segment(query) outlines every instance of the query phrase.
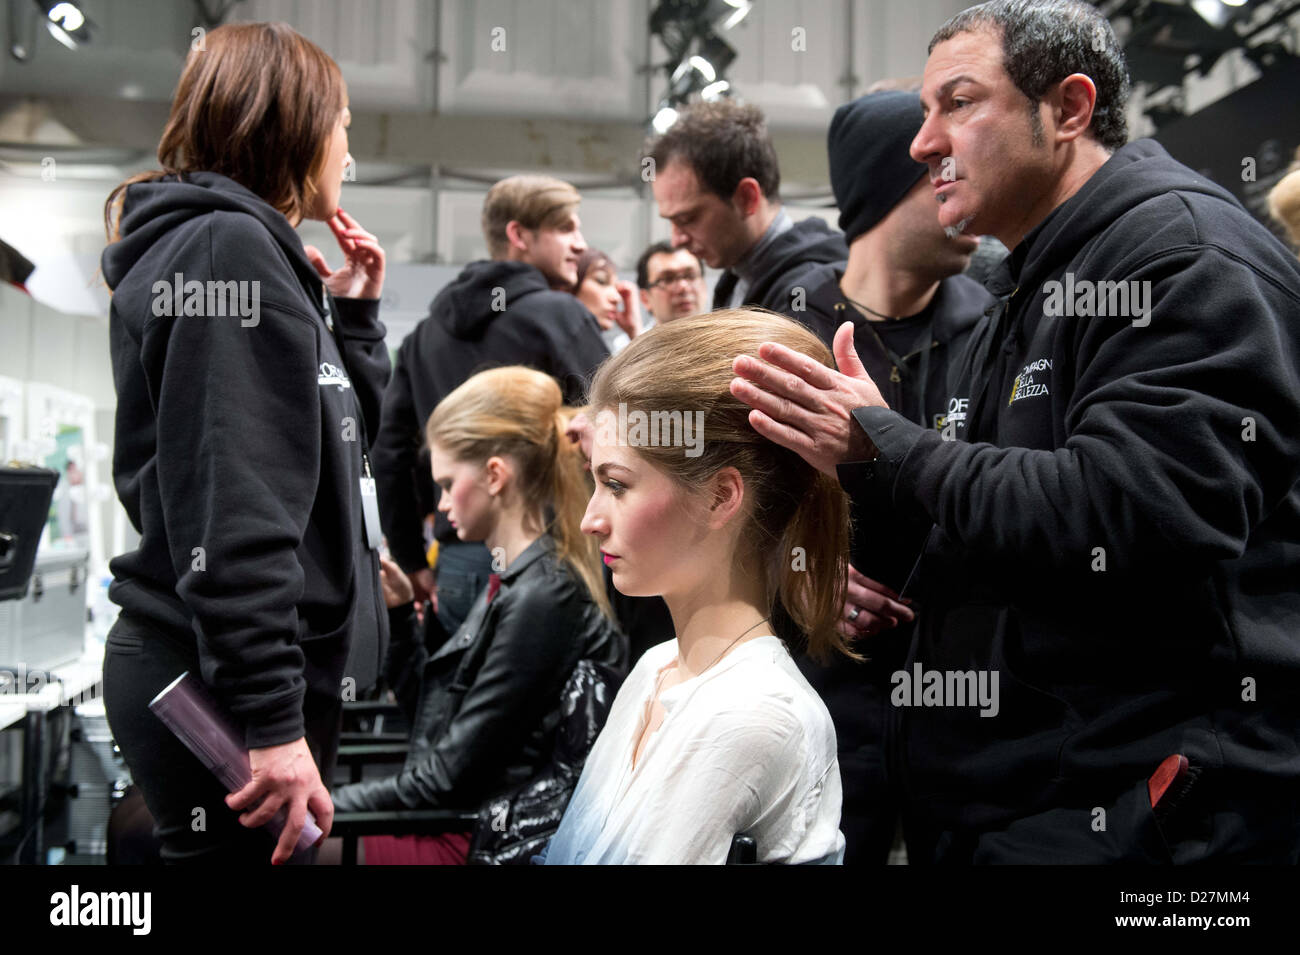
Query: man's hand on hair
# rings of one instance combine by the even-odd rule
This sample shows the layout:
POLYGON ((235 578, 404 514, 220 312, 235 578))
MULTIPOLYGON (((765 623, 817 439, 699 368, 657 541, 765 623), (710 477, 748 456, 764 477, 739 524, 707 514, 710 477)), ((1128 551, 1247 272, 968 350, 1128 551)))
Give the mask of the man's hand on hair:
POLYGON ((845 321, 836 332, 833 350, 839 371, 829 369, 814 359, 777 343, 762 343, 758 356, 738 355, 732 367, 738 377, 731 382, 730 393, 753 408, 748 419, 757 432, 801 456, 811 465, 834 479, 838 464, 872 459, 877 452, 870 439, 852 417, 852 411, 860 407, 889 407, 857 356, 853 341, 853 324, 845 321))

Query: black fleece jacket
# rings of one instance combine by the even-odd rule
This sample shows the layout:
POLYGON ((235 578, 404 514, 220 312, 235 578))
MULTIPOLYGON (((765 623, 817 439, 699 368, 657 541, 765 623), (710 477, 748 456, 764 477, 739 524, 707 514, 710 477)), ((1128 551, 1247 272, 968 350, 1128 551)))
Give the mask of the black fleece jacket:
POLYGON ((289 221, 250 191, 218 173, 199 173, 128 187, 118 240, 102 256, 102 271, 112 292, 110 340, 117 397, 113 475, 119 497, 141 539, 137 549, 113 559, 110 596, 131 617, 196 648, 203 678, 244 728, 249 748, 288 743, 302 736, 304 694, 338 695, 345 675, 363 689, 378 676, 388 635, 375 552, 365 544, 359 482, 363 466, 362 436, 373 431, 390 366, 376 300, 338 300, 335 316, 347 356, 345 362, 327 322, 324 289, 289 221), (248 306, 256 288, 258 309, 246 318, 218 305, 242 281, 248 306), (181 275, 182 307, 176 315, 176 278, 181 275))
MULTIPOLYGON (((404 340, 397 353, 392 380, 385 395, 383 415, 373 454, 384 530, 393 559, 408 572, 427 567, 421 530, 424 515, 416 488, 424 488, 424 499, 437 502, 428 468, 419 464, 424 428, 438 402, 475 373, 490 367, 520 364, 545 372, 558 379, 567 404, 583 404, 589 377, 609 354, 595 319, 572 294, 550 290, 543 272, 523 262, 486 260, 471 263, 434 298, 428 314, 404 340)), ((440 514, 436 528, 439 539, 454 540, 455 534, 440 514)))
MULTIPOLYGON (((807 288, 821 265, 846 262, 848 251, 842 233, 832 230, 821 218, 811 217, 794 223, 792 227, 776 237, 753 266, 757 278, 746 291, 743 305, 761 307, 784 313, 791 307, 793 290, 798 287, 807 288)), ((738 280, 738 274, 728 269, 719 278, 714 290, 713 309, 726 308, 738 280)))
POLYGON ((1081 826, 1088 859, 1121 858, 1143 838, 1113 813, 1107 832, 1088 832, 1092 809, 1145 798, 1146 779, 1167 755, 1184 753, 1220 795, 1205 809, 1203 854, 1228 855, 1251 840, 1252 787, 1295 787, 1300 780, 1300 365, 1300 267, 1293 256, 1222 189, 1171 159, 1158 144, 1145 139, 1123 147, 1073 196, 1033 230, 988 281, 1005 303, 972 338, 968 380, 954 392, 970 406, 952 441, 887 409, 858 409, 853 415, 880 450, 875 463, 840 465, 841 480, 859 502, 933 526, 911 594, 920 606, 911 662, 929 670, 990 670, 1000 674, 999 716, 988 719, 971 707, 900 707, 899 763, 910 801, 938 831, 988 833, 1035 813, 1058 811, 1055 827, 1081 826), (1124 282, 1144 308, 1136 314, 1097 316, 1083 290, 1101 281, 1124 282))

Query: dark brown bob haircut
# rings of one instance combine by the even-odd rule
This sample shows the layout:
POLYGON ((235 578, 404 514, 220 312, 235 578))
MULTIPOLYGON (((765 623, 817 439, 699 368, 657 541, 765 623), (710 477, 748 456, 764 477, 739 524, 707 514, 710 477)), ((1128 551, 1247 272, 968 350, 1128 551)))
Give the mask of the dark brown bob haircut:
POLYGON ((295 223, 306 215, 316 197, 316 183, 325 161, 329 140, 344 108, 346 93, 341 70, 328 54, 284 23, 231 23, 207 32, 203 49, 190 49, 157 151, 161 169, 132 176, 113 190, 105 206, 105 227, 111 241, 118 239, 125 188, 131 184, 202 171, 220 173, 247 188, 295 223))

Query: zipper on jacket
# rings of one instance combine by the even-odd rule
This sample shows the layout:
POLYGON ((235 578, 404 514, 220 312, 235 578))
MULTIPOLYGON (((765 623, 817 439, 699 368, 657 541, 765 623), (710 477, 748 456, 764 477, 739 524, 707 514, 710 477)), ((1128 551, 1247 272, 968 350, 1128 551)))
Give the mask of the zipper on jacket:
MULTIPOLYGON (((983 378, 977 395, 973 393, 971 397, 968 415, 967 440, 975 441, 975 427, 979 419, 979 413, 993 376, 991 368, 983 369, 972 367, 972 375, 983 372, 983 378)), ((996 324, 990 330, 988 348, 981 348, 982 353, 981 361, 987 367, 995 346, 1000 348, 1005 343, 997 340, 1010 313, 1012 301, 1019 290, 1018 284, 1003 302, 1003 308, 996 324)), ((972 376, 972 392, 975 383, 972 376)))

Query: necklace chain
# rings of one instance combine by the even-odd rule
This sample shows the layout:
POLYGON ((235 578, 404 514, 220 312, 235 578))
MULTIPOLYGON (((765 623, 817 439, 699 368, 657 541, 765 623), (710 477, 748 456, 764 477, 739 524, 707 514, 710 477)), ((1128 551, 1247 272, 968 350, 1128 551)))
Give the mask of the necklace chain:
POLYGON ((879 318, 891 321, 896 321, 905 316, 892 316, 880 313, 866 305, 853 299, 844 294, 844 298, 853 305, 879 318))
MULTIPOLYGON (((697 675, 701 675, 714 665, 747 634, 757 627, 768 621, 768 616, 761 620, 744 631, 728 644, 716 658, 697 675)), ((648 714, 658 696, 663 682, 667 675, 667 667, 659 676, 654 692, 647 705, 647 723, 648 721, 648 714)))
POLYGON ((715 664, 748 633, 768 620, 767 616, 757 623, 748 628, 744 631, 727 646, 704 670, 700 671, 701 675, 715 664))

